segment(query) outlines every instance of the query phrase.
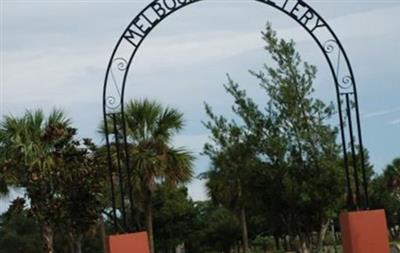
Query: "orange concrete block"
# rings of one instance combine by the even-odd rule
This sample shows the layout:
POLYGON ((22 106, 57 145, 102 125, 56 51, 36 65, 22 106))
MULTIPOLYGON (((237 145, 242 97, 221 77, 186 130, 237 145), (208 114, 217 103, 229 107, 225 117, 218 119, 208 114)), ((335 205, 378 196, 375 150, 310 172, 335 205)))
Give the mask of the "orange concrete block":
POLYGON ((108 253, 150 253, 149 246, 147 232, 138 232, 140 233, 125 234, 117 235, 113 235, 108 237, 108 253))
POLYGON ((370 211, 364 211, 344 212, 340 214, 340 223, 342 236, 343 252, 346 253, 389 253, 389 245, 388 232, 385 213, 385 210, 372 210, 370 211))

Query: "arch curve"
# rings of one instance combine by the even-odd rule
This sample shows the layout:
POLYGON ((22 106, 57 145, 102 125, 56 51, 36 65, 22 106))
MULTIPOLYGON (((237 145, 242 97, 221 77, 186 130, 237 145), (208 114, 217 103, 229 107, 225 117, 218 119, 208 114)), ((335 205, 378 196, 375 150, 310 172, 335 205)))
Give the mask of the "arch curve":
MULTIPOLYGON (((349 166, 353 167, 356 174, 360 166, 363 178, 364 207, 368 208, 368 189, 366 178, 358 99, 355 77, 349 58, 337 36, 327 22, 312 7, 302 0, 242 0, 250 2, 257 2, 271 7, 289 16, 308 32, 322 52, 329 66, 334 81, 339 119, 340 135, 347 181, 348 201, 349 208, 358 208, 361 203, 360 188, 357 175, 355 175, 355 187, 356 201, 353 202, 353 193, 349 170, 349 166), (360 155, 361 159, 357 160, 356 147, 360 155), (354 124, 351 118, 355 118, 354 124), (348 163, 351 159, 352 164, 348 163), (351 155, 352 159, 347 156, 351 155)), ((211 0, 154 0, 143 9, 129 24, 123 32, 115 46, 108 64, 103 87, 103 110, 106 133, 105 139, 108 148, 109 166, 113 203, 114 217, 116 217, 115 206, 114 186, 112 180, 113 167, 110 148, 111 140, 108 126, 109 122, 115 122, 116 114, 120 114, 124 123, 124 98, 126 81, 132 63, 137 51, 146 37, 159 23, 170 15, 187 6, 200 2, 213 1, 211 0)), ((121 150, 117 148, 118 166, 121 173, 121 167, 125 167, 125 171, 129 175, 130 171, 129 164, 129 155, 127 151, 126 129, 123 123, 123 134, 121 142, 121 150)), ((123 198, 126 193, 131 203, 134 201, 128 183, 128 189, 119 189, 123 198)), ((114 142, 119 143, 119 136, 114 134, 114 142)), ((122 205, 122 215, 125 216, 125 207, 122 205)), ((120 179, 122 176, 119 172, 120 179)))

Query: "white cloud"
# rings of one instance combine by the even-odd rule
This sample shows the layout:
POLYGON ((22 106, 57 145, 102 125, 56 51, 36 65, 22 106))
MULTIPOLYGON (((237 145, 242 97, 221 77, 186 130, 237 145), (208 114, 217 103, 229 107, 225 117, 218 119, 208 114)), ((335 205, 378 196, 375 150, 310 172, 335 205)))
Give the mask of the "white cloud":
POLYGON ((25 193, 23 189, 21 189, 11 188, 9 193, 7 196, 0 198, 0 214, 4 213, 8 208, 11 202, 12 201, 18 197, 23 197, 25 193))
POLYGON ((204 183, 205 183, 204 180, 194 179, 188 186, 188 193, 191 198, 196 201, 203 201, 208 199, 207 193, 205 189, 206 189, 204 183))
POLYGON ((394 108, 378 111, 367 113, 363 115, 363 118, 367 119, 368 118, 374 118, 379 116, 383 116, 394 113, 399 112, 400 112, 400 107, 396 107, 394 108))
POLYGON ((336 32, 340 35, 339 38, 362 38, 375 37, 390 34, 394 34, 400 36, 396 32, 398 28, 398 20, 399 22, 398 14, 400 10, 400 6, 395 7, 385 8, 376 9, 364 12, 355 13, 336 18, 328 22, 336 32))
MULTIPOLYGON (((77 44, 63 44, 61 39, 57 47, 46 48, 44 44, 42 49, 29 50, 29 45, 21 51, 12 50, 4 52, 3 80, 3 92, 7 103, 24 103, 32 101, 48 100, 48 104, 69 104, 81 101, 95 101, 99 96, 103 79, 103 72, 107 64, 109 47, 108 42, 81 41, 77 44)), ((259 32, 227 31, 212 31, 168 36, 157 36, 147 40, 139 51, 135 60, 140 63, 136 67, 144 73, 155 73, 159 70, 171 69, 177 66, 189 66, 195 64, 205 64, 218 61, 254 50, 261 49, 263 45, 259 32)), ((375 10, 361 13, 352 14, 334 19, 329 22, 340 34, 342 39, 351 38, 366 38, 372 36, 380 36, 386 34, 393 34, 397 27, 397 13, 400 12, 400 7, 375 10), (359 29, 366 27, 369 29, 359 29)), ((312 40, 302 28, 297 27, 279 30, 279 35, 283 37, 292 38, 299 42, 312 40)), ((41 34, 43 42, 57 40, 57 35, 52 32, 48 34, 41 34)))
POLYGON ((17 52, 6 52, 4 57, 6 63, 3 67, 5 74, 3 80, 5 84, 4 89, 6 96, 6 101, 16 103, 22 103, 31 100, 35 101, 45 99, 50 99, 54 102, 59 101, 70 103, 83 99, 88 100, 93 100, 94 96, 100 94, 100 90, 94 93, 90 84, 94 82, 83 83, 88 74, 93 78, 97 79, 98 84, 96 88, 101 87, 102 75, 96 76, 89 72, 97 69, 101 63, 106 64, 106 58, 98 52, 74 52, 72 49, 68 50, 52 50, 48 52, 42 51, 36 51, 25 54, 21 54, 17 52))
POLYGON ((203 134, 205 135, 179 135, 175 137, 174 141, 174 145, 178 146, 179 147, 190 147, 191 152, 197 153, 197 154, 201 152, 205 143, 208 139, 208 134, 203 134))
MULTIPOLYGON (((153 71, 158 68, 163 69, 166 67, 173 68, 177 65, 195 64, 209 62, 213 62, 236 55, 263 48, 264 43, 261 39, 260 32, 226 31, 218 32, 205 32, 188 34, 184 36, 180 35, 157 37, 145 42, 140 49, 136 59, 142 63, 140 67, 153 71)), ((384 8, 365 12, 350 14, 327 21, 339 35, 340 40, 353 39, 366 39, 390 34, 396 35, 398 20, 398 14, 400 11, 400 7, 384 8)), ((311 42, 312 38, 300 27, 296 25, 294 28, 278 29, 278 35, 283 38, 294 39, 297 43, 307 41, 311 42)))
POLYGON ((400 125, 400 118, 398 119, 386 122, 386 125, 400 125))

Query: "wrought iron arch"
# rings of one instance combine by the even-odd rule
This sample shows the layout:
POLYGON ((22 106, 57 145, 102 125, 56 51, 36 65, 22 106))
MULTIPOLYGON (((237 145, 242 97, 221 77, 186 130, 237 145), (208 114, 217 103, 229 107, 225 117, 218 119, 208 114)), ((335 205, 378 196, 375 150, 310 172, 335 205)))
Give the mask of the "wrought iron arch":
MULTIPOLYGON (((105 137, 107 147, 109 174, 111 186, 112 204, 112 215, 115 229, 120 228, 126 232, 140 229, 128 226, 127 222, 125 198, 128 197, 130 207, 134 206, 130 179, 131 173, 128 150, 128 143, 124 115, 124 96, 127 77, 135 55, 140 46, 149 33, 163 20, 179 9, 198 2, 213 1, 211 0, 154 0, 133 19, 120 37, 113 51, 107 68, 103 90, 103 106, 105 137), (120 215, 123 221, 120 227, 117 223, 117 205, 114 181, 114 173, 118 175, 120 215), (116 129, 118 119, 122 121, 122 137, 116 129), (111 158, 112 152, 117 158, 117 162, 113 163, 111 158), (108 129, 113 129, 111 134, 108 129)), ((365 167, 359 107, 356 83, 350 60, 337 36, 327 22, 309 5, 302 0, 242 0, 246 2, 258 2, 272 7, 288 15, 307 31, 321 50, 327 61, 334 80, 339 120, 340 134, 347 184, 347 200, 349 209, 369 209, 367 177, 365 167), (362 186, 360 186, 360 175, 362 179, 362 186), (354 169, 350 172, 350 166, 354 169), (353 193, 353 183, 355 188, 353 193), (361 171, 362 175, 357 174, 361 171)), ((133 215, 133 209, 129 212, 133 215)))

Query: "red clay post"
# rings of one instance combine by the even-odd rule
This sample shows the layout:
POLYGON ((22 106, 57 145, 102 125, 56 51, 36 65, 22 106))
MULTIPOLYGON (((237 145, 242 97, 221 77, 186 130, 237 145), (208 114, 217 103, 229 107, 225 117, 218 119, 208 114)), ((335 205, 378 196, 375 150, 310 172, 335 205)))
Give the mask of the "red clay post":
POLYGON ((108 253, 150 253, 147 232, 141 232, 137 233, 125 234, 117 235, 113 235, 108 237, 108 253))
POLYGON ((340 222, 342 237, 343 253, 389 253, 389 245, 388 230, 386 221, 385 210, 369 210, 365 211, 342 212, 340 216, 340 222))

